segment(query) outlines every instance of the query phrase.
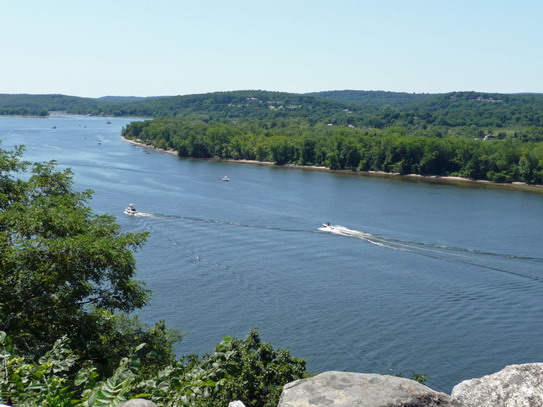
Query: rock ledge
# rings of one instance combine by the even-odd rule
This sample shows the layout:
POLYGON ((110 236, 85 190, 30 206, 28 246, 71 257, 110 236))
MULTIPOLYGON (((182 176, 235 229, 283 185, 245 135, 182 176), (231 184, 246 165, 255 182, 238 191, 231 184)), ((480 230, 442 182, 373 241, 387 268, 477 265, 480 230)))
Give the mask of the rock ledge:
POLYGON ((452 396, 460 401, 467 407, 543 407, 543 363, 532 363, 530 364, 511 365, 496 373, 478 378, 464 381, 454 387, 452 392, 452 396))
POLYGON ((320 374, 312 378, 299 380, 285 385, 278 407, 413 407, 463 407, 460 403, 446 394, 437 392, 421 384, 411 380, 397 377, 372 374, 337 372, 332 371, 320 374))

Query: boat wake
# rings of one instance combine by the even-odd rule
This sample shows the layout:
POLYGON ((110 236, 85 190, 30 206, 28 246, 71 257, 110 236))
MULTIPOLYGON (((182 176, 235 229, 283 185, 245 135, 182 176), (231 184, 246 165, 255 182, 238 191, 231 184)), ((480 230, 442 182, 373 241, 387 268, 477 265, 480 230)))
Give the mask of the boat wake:
POLYGON ((248 224, 229 221, 220 220, 187 216, 180 215, 158 214, 150 214, 156 217, 161 218, 165 218, 185 220, 195 222, 204 223, 208 223, 220 225, 240 227, 245 228, 260 229, 280 231, 290 232, 313 233, 313 231, 309 231, 306 229, 300 229, 284 228, 272 226, 259 225, 255 224, 248 224))
POLYGON ((155 214, 151 213, 142 212, 138 211, 138 212, 131 215, 129 216, 142 217, 155 217, 155 214))
POLYGON ((451 261, 490 270, 530 279, 539 282, 543 282, 543 275, 536 271, 542 268, 543 257, 533 257, 502 253, 491 252, 439 244, 406 240, 351 229, 338 225, 333 225, 327 222, 317 231, 303 228, 297 229, 235 222, 229 221, 170 214, 138 212, 130 215, 133 216, 160 219, 174 219, 199 223, 205 223, 232 227, 258 229, 283 232, 310 233, 327 233, 353 239, 357 239, 383 248, 427 257, 443 261, 451 261), (534 269, 537 273, 531 274, 528 269, 534 269))
POLYGON ((335 225, 332 226, 324 225, 318 231, 325 232, 349 238, 358 239, 374 245, 389 249, 411 253, 441 260, 446 260, 459 262, 478 267, 501 272, 543 282, 542 276, 523 273, 503 268, 503 262, 509 261, 524 261, 532 263, 543 263, 543 258, 491 252, 445 245, 405 240, 350 229, 343 226, 335 225), (491 264, 488 259, 498 260, 501 262, 499 265, 491 264))

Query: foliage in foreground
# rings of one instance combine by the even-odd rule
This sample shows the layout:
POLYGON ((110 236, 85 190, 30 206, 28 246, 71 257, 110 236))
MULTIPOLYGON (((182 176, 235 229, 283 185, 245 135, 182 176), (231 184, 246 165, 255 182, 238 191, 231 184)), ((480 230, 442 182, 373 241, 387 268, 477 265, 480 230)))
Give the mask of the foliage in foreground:
POLYGON ((271 407, 277 405, 283 384, 306 376, 305 361, 294 357, 286 350, 281 349, 275 350, 270 344, 261 342, 258 332, 253 329, 244 340, 227 337, 215 347, 215 352, 200 357, 189 356, 156 373, 146 375, 136 353, 146 345, 140 344, 128 357, 122 358, 116 370, 108 377, 101 376, 94 365, 88 362, 80 363, 81 368, 73 370, 77 363, 77 357, 69 347, 69 341, 65 338, 56 341, 52 349, 36 361, 18 354, 9 337, 0 330, 0 402, 12 401, 16 406, 65 407, 111 407, 131 398, 144 397, 152 400, 160 406, 178 406, 221 407, 236 399, 242 400, 245 405, 252 407, 271 407))

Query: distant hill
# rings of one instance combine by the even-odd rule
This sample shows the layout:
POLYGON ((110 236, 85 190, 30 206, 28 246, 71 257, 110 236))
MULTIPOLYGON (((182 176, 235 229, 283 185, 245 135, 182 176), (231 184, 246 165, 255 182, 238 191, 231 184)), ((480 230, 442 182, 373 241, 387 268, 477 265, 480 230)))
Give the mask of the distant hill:
POLYGON ((258 119, 265 120, 277 118, 286 118, 299 117, 313 121, 332 120, 341 118, 345 118, 355 110, 359 113, 377 113, 377 108, 371 105, 359 106, 300 94, 254 90, 245 91, 217 92, 211 93, 157 98, 138 101, 122 107, 123 112, 127 114, 159 117, 192 115, 206 119, 258 119))
POLYGON ((97 98, 96 100, 110 104, 120 104, 131 103, 136 101, 140 101, 146 99, 154 99, 159 98, 162 96, 151 97, 147 97, 125 96, 105 96, 103 97, 97 98))
POLYGON ((326 91, 307 93, 304 95, 328 99, 344 103, 360 104, 364 104, 382 107, 383 106, 401 106, 418 103, 440 95, 438 94, 423 94, 399 92, 379 91, 344 90, 343 90, 337 90, 333 91, 326 91))
POLYGON ((219 118, 256 118, 267 119, 277 117, 314 117, 320 119, 332 116, 338 112, 349 110, 350 105, 334 101, 297 94, 281 92, 255 91, 243 91, 221 92, 203 94, 176 96, 150 97, 134 97, 108 96, 100 98, 84 98, 61 95, 16 95, 0 94, 0 114, 47 115, 47 111, 65 111, 69 113, 90 114, 108 114, 116 116, 141 116, 154 117, 195 115, 214 119, 219 118))
POLYGON ((99 98, 88 98, 55 94, 34 95, 28 94, 0 94, 0 114, 8 115, 12 114, 23 115, 47 116, 48 112, 57 111, 61 111, 70 113, 89 114, 109 114, 114 115, 115 109, 119 106, 131 104, 139 101, 156 99, 156 97, 137 97, 115 96, 107 96, 99 98))
POLYGON ((543 127, 543 94, 508 94, 471 92, 454 92, 437 96, 439 97, 430 98, 418 104, 406 106, 403 111, 410 114, 414 121, 422 121, 428 124, 435 124, 443 126, 484 126, 501 127, 534 126, 543 127))
POLYGON ((372 106, 379 109, 379 113, 372 118, 371 123, 377 128, 392 126, 424 127, 431 126, 454 127, 470 126, 483 127, 515 127, 530 126, 543 127, 543 93, 530 93, 508 94, 476 92, 472 91, 454 92, 443 94, 415 94, 394 92, 342 90, 338 91, 315 92, 308 95, 360 106, 372 106))
POLYGON ((98 106, 99 102, 95 99, 55 94, 45 95, 13 94, 0 94, 0 114, 9 115, 9 114, 26 115, 46 116, 51 111, 66 111, 82 113, 89 113, 98 106))
POLYGON ((343 90, 300 94, 254 90, 244 90, 179 96, 136 97, 110 96, 99 98, 85 98, 62 95, 14 95, 0 94, 0 114, 46 115, 51 111, 64 111, 70 113, 102 115, 153 117, 190 116, 205 120, 270 120, 298 118, 312 124, 316 123, 375 128, 395 126, 425 129, 429 126, 454 127, 523 127, 530 126, 543 127, 543 94, 509 94, 470 92, 455 92, 444 94, 415 94, 396 92, 343 90))

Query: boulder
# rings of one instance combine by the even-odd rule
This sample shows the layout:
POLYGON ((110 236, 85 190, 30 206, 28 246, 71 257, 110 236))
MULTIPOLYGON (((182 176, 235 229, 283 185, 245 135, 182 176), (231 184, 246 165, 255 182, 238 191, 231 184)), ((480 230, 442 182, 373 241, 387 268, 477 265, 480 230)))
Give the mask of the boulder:
POLYGON ((530 364, 511 365, 496 373, 482 377, 464 381, 454 387, 452 392, 452 396, 463 403, 467 407, 543 407, 543 363, 532 363, 530 364))
POLYGON ((118 405, 117 407, 157 407, 157 405, 149 400, 143 399, 137 398, 139 399, 132 399, 118 405))
POLYGON ((236 400, 229 403, 228 407, 246 407, 243 402, 239 400, 236 400))
POLYGON ((318 375, 312 378, 298 380, 286 385, 283 390, 278 407, 413 407, 463 407, 460 402, 443 393, 436 392, 421 384, 411 380, 399 377, 370 374, 339 372, 330 371, 318 375))

